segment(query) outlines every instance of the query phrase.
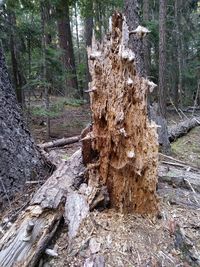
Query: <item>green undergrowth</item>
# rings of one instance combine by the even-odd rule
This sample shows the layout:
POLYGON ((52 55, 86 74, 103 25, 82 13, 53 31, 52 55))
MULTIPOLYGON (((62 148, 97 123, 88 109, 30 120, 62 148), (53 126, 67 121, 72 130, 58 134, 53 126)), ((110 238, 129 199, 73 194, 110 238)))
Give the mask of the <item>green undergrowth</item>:
POLYGON ((79 107, 85 103, 84 100, 80 99, 76 99, 72 98, 68 99, 69 98, 62 98, 50 104, 49 110, 48 112, 44 106, 35 106, 31 107, 31 113, 33 116, 40 117, 48 116, 52 118, 60 116, 64 110, 66 106, 69 107, 79 107))

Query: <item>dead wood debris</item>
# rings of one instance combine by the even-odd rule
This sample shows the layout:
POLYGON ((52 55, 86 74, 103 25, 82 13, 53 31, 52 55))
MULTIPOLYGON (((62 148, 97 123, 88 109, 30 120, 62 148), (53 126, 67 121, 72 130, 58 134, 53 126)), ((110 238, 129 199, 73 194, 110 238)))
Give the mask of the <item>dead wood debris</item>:
POLYGON ((63 146, 77 142, 80 140, 80 136, 73 136, 75 137, 64 138, 51 141, 46 143, 41 144, 37 145, 40 147, 38 148, 45 149, 50 148, 63 146))

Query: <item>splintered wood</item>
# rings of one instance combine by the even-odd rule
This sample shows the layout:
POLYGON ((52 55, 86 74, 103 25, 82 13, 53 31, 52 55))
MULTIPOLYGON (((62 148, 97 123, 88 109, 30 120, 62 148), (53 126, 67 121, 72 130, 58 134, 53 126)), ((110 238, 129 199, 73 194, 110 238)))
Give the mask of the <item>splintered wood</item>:
POLYGON ((148 122, 147 113, 147 93, 152 90, 153 83, 139 76, 136 72, 134 60, 135 58, 134 52, 128 48, 129 33, 125 18, 119 13, 115 13, 112 18, 112 31, 102 46, 93 42, 92 48, 88 48, 89 58, 89 65, 92 78, 89 91, 91 102, 91 108, 93 116, 93 128, 92 133, 90 133, 93 149, 99 155, 96 164, 87 164, 90 171, 90 177, 95 174, 99 176, 100 183, 107 186, 110 196, 111 206, 125 213, 127 213, 135 211, 142 214, 156 213, 158 209, 158 202, 156 194, 158 159, 158 146, 156 130, 156 124, 148 122))

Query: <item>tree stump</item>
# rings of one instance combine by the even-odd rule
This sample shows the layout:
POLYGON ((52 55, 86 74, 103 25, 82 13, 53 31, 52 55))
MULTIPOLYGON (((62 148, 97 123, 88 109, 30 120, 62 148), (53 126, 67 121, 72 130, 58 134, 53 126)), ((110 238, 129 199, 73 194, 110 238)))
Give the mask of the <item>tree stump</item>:
POLYGON ((93 117, 93 128, 90 134, 93 150, 97 152, 98 158, 95 163, 88 164, 89 172, 89 177, 99 177, 99 181, 101 185, 106 185, 110 194, 111 206, 125 213, 136 212, 143 214, 154 213, 158 210, 158 201, 156 195, 157 174, 158 162, 158 146, 156 130, 156 124, 148 121, 147 112, 147 94, 149 90, 151 91, 154 84, 148 80, 140 77, 136 71, 135 62, 135 55, 133 51, 128 48, 129 34, 137 34, 140 39, 143 35, 136 32, 129 33, 125 17, 121 14, 116 12, 112 18, 112 30, 102 45, 97 44, 93 41, 92 48, 88 48, 89 58, 89 66, 92 79, 89 90, 93 117))

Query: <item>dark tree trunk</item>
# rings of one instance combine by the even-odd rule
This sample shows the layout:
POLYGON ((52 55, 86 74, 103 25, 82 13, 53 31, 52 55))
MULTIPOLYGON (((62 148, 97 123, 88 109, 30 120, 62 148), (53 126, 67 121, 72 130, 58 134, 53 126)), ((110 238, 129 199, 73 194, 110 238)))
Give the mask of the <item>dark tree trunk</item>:
POLYGON ((18 40, 16 40, 15 32, 16 24, 16 18, 14 13, 10 11, 8 13, 8 17, 10 25, 10 43, 11 59, 12 65, 13 79, 17 97, 18 103, 23 107, 25 103, 22 87, 24 84, 25 79, 20 68, 20 64, 18 47, 17 46, 18 40))
MULTIPOLYGON (((142 38, 138 38, 137 36, 132 34, 130 37, 130 39, 129 44, 131 49, 135 52, 136 60, 136 67, 137 73, 141 76, 146 76, 145 66, 144 63, 143 44, 142 38)), ((136 29, 139 25, 139 4, 138 0, 125 0, 125 14, 127 21, 127 23, 129 27, 129 31, 132 31, 136 29)))
MULTIPOLYGON (((144 37, 144 61, 146 73, 147 76, 151 75, 150 74, 151 57, 150 48, 150 43, 148 37, 148 35, 145 39, 144 37)), ((149 9, 150 1, 148 0, 144 0, 143 3, 143 19, 146 24, 148 22, 150 17, 149 14, 150 10, 149 9)))
POLYGON ((45 172, 44 168, 45 164, 32 139, 29 132, 25 126, 21 115, 21 111, 17 103, 17 100, 9 79, 7 69, 5 63, 5 59, 3 55, 2 47, 0 45, 0 203, 1 205, 21 189, 27 180, 31 180, 35 178, 40 179, 45 172))
POLYGON ((161 150, 165 153, 169 153, 170 151, 170 144, 168 138, 168 134, 166 118, 166 103, 167 97, 166 76, 166 17, 167 13, 166 10, 166 6, 167 0, 160 0, 159 11, 159 78, 158 105, 159 103, 158 108, 156 119, 157 124, 161 127, 158 131, 161 146, 161 150))
POLYGON ((159 97, 158 95, 159 103, 159 107, 161 115, 165 118, 166 116, 166 102, 167 96, 166 77, 166 6, 167 0, 160 0, 159 13, 159 97))
POLYGON ((57 12, 59 16, 58 21, 58 31, 59 37, 60 47, 63 51, 62 59, 63 61, 64 66, 67 72, 66 87, 67 85, 67 95, 72 94, 70 95, 78 96, 78 83, 77 79, 75 61, 73 47, 71 30, 70 26, 69 7, 69 1, 67 0, 60 0, 58 5, 57 6, 57 12))

